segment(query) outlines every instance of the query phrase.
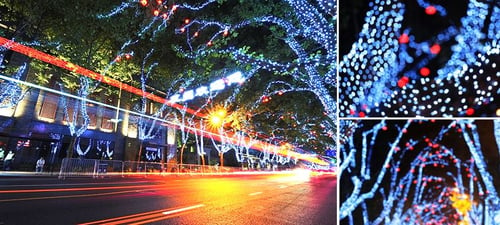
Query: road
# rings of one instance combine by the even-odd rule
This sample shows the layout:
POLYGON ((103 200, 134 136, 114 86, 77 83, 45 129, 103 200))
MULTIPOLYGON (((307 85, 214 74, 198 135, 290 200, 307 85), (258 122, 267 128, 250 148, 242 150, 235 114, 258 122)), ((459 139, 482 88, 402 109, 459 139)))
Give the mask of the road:
POLYGON ((233 224, 298 224, 325 225, 336 224, 337 212, 336 193, 337 185, 335 176, 327 175, 307 176, 307 174, 267 174, 261 175, 191 176, 163 176, 102 178, 98 179, 84 178, 69 178, 61 181, 54 177, 0 177, 0 224, 6 225, 83 224, 233 224))

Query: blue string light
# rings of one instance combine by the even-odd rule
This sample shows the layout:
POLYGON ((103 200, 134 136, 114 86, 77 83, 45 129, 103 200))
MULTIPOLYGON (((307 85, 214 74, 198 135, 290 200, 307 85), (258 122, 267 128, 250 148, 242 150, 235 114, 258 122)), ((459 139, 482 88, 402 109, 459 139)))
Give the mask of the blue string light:
MULTIPOLYGON (((22 90, 22 88, 17 84, 13 82, 9 81, 2 81, 0 84, 0 108, 12 108, 18 105, 21 100, 23 99, 27 92, 22 90)), ((17 80, 21 79, 25 72, 27 64, 25 62, 17 71, 12 77, 17 80)), ((0 65, 2 65, 4 55, 0 52, 0 65)))
MULTIPOLYGON (((351 224, 378 224, 382 223, 395 224, 458 224, 462 223, 475 224, 497 224, 500 213, 500 198, 496 190, 492 175, 487 168, 485 152, 490 151, 484 146, 478 128, 480 121, 468 120, 446 121, 411 120, 407 121, 358 121, 353 129, 353 120, 344 124, 354 130, 341 147, 341 161, 339 175, 343 185, 340 193, 343 198, 339 211, 340 219, 351 224), (464 209, 458 206, 468 203, 471 207, 464 209), (362 214, 361 218, 354 217, 362 214), (367 204, 372 205, 368 209, 367 204)), ((499 120, 494 120, 494 128, 497 144, 500 144, 498 136, 499 120)))
MULTIPOLYGON (((405 27, 405 21, 415 18, 405 18, 407 5, 401 2, 376 0, 370 3, 370 9, 366 14, 364 25, 350 51, 340 61, 339 111, 341 117, 388 116, 437 116, 442 117, 463 116, 491 115, 493 112, 478 112, 496 101, 499 93, 498 82, 500 75, 497 68, 499 47, 499 8, 497 4, 472 0, 468 3, 466 12, 460 20, 460 24, 450 24, 428 40, 417 41, 412 32, 413 27, 405 27), (436 69, 429 65, 443 50, 445 44, 450 45, 451 57, 436 69)), ((448 15, 445 7, 431 4, 423 0, 417 0, 418 5, 430 16, 436 14, 440 20, 446 19, 448 15)))

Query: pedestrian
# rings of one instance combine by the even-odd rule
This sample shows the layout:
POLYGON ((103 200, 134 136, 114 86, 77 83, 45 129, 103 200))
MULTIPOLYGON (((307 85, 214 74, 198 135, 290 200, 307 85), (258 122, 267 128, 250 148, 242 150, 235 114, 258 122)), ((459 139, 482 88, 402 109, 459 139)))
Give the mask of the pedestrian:
POLYGON ((9 152, 5 158, 4 161, 4 170, 11 170, 11 165, 15 155, 13 151, 9 151, 9 152))
POLYGON ((43 172, 43 168, 45 163, 45 161, 43 157, 40 157, 36 163, 36 172, 39 173, 43 172))
POLYGON ((2 146, 0 146, 0 161, 3 161, 5 156, 5 152, 2 146))

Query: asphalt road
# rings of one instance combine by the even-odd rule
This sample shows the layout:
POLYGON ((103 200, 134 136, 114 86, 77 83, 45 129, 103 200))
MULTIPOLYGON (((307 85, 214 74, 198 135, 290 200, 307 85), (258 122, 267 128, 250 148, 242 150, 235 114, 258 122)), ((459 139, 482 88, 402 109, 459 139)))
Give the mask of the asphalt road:
POLYGON ((300 224, 307 225, 336 224, 337 213, 336 192, 337 186, 336 177, 329 175, 321 175, 309 177, 305 175, 265 175, 208 176, 182 176, 110 178, 93 179, 89 178, 69 178, 61 181, 54 177, 0 177, 0 225, 15 225, 100 224, 251 224, 300 224))

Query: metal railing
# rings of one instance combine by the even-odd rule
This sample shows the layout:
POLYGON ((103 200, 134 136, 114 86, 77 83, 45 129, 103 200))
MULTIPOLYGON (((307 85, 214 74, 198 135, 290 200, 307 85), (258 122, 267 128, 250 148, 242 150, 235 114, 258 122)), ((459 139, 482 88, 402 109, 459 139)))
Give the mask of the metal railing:
POLYGON ((73 158, 64 158, 61 164, 59 175, 60 180, 66 177, 85 176, 98 177, 108 175, 119 175, 123 176, 128 175, 156 175, 179 174, 195 174, 218 173, 226 173, 238 171, 242 171, 242 168, 213 166, 190 164, 158 163, 148 162, 125 161, 111 160, 82 159, 73 158))

